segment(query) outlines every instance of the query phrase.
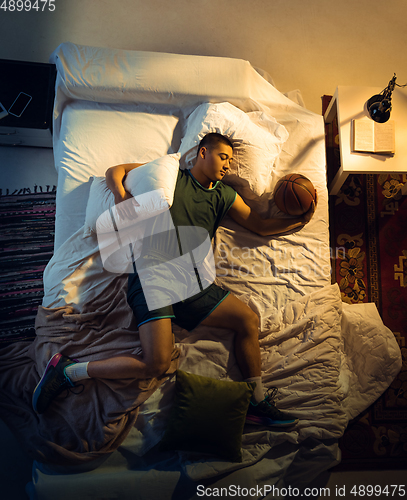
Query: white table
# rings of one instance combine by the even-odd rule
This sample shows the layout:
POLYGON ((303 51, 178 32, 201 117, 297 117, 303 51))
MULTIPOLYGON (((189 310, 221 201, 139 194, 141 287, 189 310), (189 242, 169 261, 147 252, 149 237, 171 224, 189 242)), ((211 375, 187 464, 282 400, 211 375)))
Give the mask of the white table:
POLYGON ((352 120, 369 117, 366 104, 367 100, 374 95, 379 93, 386 87, 387 81, 382 88, 374 87, 339 86, 336 91, 324 116, 325 123, 332 123, 337 113, 338 120, 340 159, 340 166, 329 186, 329 193, 333 195, 337 194, 349 174, 384 173, 407 173, 407 90, 396 87, 392 95, 392 108, 390 119, 395 121, 395 136, 396 146, 394 155, 388 155, 368 153, 360 153, 352 152, 352 120))

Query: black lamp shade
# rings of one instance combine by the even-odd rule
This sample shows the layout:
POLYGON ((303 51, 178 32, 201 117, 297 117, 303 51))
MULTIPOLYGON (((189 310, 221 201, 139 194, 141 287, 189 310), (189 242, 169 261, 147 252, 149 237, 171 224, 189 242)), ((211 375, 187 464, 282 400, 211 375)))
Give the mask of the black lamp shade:
POLYGON ((379 123, 384 123, 389 120, 391 109, 391 103, 392 93, 395 87, 396 83, 396 75, 395 72, 393 78, 390 80, 388 85, 380 94, 374 95, 367 101, 367 107, 370 117, 375 121, 379 123))
POLYGON ((375 121, 379 123, 384 123, 388 121, 390 117, 391 105, 391 101, 383 97, 383 95, 373 95, 367 102, 367 107, 370 117, 375 121))

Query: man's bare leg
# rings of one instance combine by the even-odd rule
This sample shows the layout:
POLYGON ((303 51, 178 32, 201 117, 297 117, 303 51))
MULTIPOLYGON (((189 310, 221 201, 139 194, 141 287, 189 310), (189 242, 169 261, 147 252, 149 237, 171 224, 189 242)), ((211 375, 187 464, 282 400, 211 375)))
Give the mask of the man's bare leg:
POLYGON ((235 349, 236 358, 240 369, 245 379, 257 377, 261 377, 261 358, 258 337, 258 333, 259 321, 257 315, 245 304, 233 295, 229 294, 201 324, 214 327, 231 329, 236 332, 235 349))
POLYGON ((44 413, 57 395, 66 388, 72 387, 77 381, 91 377, 110 379, 146 379, 160 376, 166 372, 170 366, 173 349, 173 338, 170 318, 166 318, 149 322, 141 326, 139 330, 142 350, 142 356, 133 355, 112 357, 105 360, 87 362, 83 363, 74 361, 60 353, 55 354, 49 361, 45 371, 33 393, 32 403, 34 410, 38 413, 44 413))
POLYGON ((265 395, 263 391, 263 386, 261 380, 261 358, 258 337, 258 329, 259 323, 257 315, 246 305, 230 293, 218 307, 201 323, 209 326, 233 329, 236 333, 235 348, 237 361, 245 379, 255 382, 256 386, 248 410, 246 421, 251 424, 282 428, 290 427, 298 423, 298 418, 288 413, 277 409, 273 401, 275 392, 265 395))
POLYGON ((170 318, 165 318, 147 322, 139 327, 139 333, 142 351, 142 356, 132 355, 118 356, 103 360, 93 361, 89 362, 87 370, 89 377, 93 378, 116 379, 145 379, 159 376, 166 372, 171 363, 171 356, 173 349, 173 337, 170 318))

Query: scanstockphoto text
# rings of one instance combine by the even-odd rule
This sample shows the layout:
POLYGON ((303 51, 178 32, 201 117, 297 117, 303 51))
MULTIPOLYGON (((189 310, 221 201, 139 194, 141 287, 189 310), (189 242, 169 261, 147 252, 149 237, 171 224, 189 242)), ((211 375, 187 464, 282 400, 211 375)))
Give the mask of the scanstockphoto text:
POLYGON ((231 498, 235 497, 240 498, 262 498, 270 494, 274 498, 293 498, 297 497, 308 498, 360 498, 364 497, 377 498, 402 498, 406 496, 406 485, 366 485, 362 484, 349 486, 339 485, 332 487, 307 487, 302 490, 293 486, 281 487, 267 484, 263 486, 249 487, 242 487, 239 485, 230 485, 226 487, 206 487, 203 485, 197 485, 197 497, 204 498, 222 497, 231 498))
POLYGON ((31 12, 52 12, 56 10, 56 0, 0 0, 0 12, 31 12))

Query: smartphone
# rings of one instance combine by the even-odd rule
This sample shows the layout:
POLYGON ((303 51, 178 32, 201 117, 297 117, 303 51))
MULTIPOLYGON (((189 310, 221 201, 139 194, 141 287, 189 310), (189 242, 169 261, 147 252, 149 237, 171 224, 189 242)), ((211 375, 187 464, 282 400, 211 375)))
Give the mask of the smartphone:
POLYGON ((30 102, 32 98, 33 97, 29 95, 21 91, 11 106, 8 111, 9 114, 14 116, 16 117, 20 117, 30 102))
POLYGON ((0 119, 1 119, 7 116, 8 114, 7 110, 4 107, 0 101, 0 119))

